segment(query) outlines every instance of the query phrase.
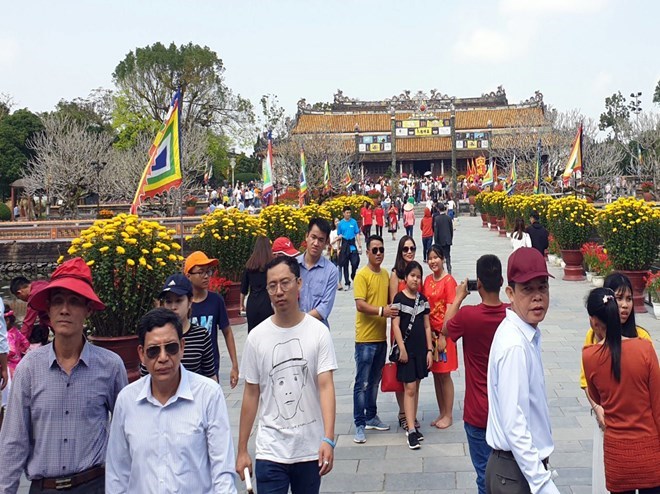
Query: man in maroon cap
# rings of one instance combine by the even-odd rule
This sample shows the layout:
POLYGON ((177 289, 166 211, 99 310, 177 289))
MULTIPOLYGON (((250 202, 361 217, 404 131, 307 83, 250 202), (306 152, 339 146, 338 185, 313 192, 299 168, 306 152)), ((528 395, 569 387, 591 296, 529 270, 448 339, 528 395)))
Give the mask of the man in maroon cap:
POLYGON ((118 393, 127 383, 127 374, 121 359, 114 353, 88 343, 84 336, 84 323, 94 310, 103 310, 105 306, 93 291, 91 271, 82 258, 74 258, 64 263, 55 270, 48 285, 30 297, 30 305, 36 310, 48 313, 54 335, 52 343, 31 351, 23 358, 14 375, 10 397, 10 405, 0 436, 0 494, 13 494, 17 492, 23 470, 32 482, 30 493, 52 493, 64 490, 68 493, 93 494, 104 492, 105 472, 104 467, 110 415, 113 410, 118 393))
POLYGON ((541 331, 537 325, 543 321, 549 306, 549 274, 542 254, 534 248, 523 247, 513 252, 508 259, 506 292, 512 307, 506 310, 506 315, 496 332, 490 349, 487 378, 488 398, 488 412, 486 440, 492 451, 486 467, 486 492, 493 494, 516 493, 559 494, 548 466, 548 458, 554 449, 541 354, 541 331))

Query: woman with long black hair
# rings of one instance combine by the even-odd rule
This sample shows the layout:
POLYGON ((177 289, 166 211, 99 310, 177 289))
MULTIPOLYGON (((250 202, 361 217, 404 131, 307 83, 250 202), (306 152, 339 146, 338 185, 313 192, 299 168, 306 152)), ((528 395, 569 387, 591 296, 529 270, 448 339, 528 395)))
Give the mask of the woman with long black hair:
POLYGON ((604 438, 604 454, 606 486, 611 493, 634 493, 637 489, 642 494, 660 494, 660 470, 657 464, 660 453, 660 368, 655 350, 649 341, 640 338, 624 336, 615 292, 608 288, 598 288, 591 291, 587 300, 587 310, 591 327, 600 343, 584 347, 582 358, 589 396, 597 405, 602 406, 605 427, 604 438))

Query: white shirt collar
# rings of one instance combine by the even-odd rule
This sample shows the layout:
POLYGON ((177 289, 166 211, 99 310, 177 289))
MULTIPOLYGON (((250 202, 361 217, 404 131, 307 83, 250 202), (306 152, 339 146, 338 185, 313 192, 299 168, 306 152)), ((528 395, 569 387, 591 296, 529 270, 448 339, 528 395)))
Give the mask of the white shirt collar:
POLYGON ((506 308, 506 317, 520 330, 527 340, 531 343, 534 339, 539 328, 535 328, 520 318, 515 311, 510 308, 506 308))
POLYGON ((180 364, 181 379, 176 392, 164 405, 154 398, 151 387, 151 375, 145 376, 143 386, 140 392, 136 397, 136 401, 147 400, 148 402, 157 406, 166 406, 180 399, 184 399, 192 401, 194 398, 190 386, 188 375, 188 371, 180 364))

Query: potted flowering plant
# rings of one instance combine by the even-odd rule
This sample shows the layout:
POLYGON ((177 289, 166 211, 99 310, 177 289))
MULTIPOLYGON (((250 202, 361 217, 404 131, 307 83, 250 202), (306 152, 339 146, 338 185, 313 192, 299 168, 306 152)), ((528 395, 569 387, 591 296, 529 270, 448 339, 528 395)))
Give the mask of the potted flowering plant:
POLYGON ((488 228, 488 214, 485 209, 484 202, 486 196, 486 192, 481 192, 475 196, 475 207, 479 212, 481 216, 482 223, 482 227, 488 228))
POLYGON ((583 261, 586 273, 587 281, 591 281, 591 275, 593 274, 594 268, 596 261, 596 253, 599 246, 596 242, 586 242, 580 249, 583 256, 583 261))
MULTIPOLYGON (((180 254, 181 246, 174 240, 175 230, 170 230, 155 221, 141 220, 135 215, 120 214, 108 220, 98 220, 90 227, 82 231, 80 237, 73 240, 67 254, 72 257, 81 256, 90 267, 95 291, 106 305, 106 310, 93 313, 90 319, 90 341, 109 348, 123 356, 130 379, 138 376, 137 338, 135 334, 140 317, 153 307, 154 299, 168 276, 178 271, 183 258, 180 254)), ((61 256, 58 262, 63 262, 66 256, 61 256)))
POLYGON ((245 268, 246 263, 252 252, 257 236, 266 234, 259 216, 251 215, 246 212, 240 212, 234 208, 229 209, 216 209, 213 213, 203 216, 201 222, 195 226, 192 235, 185 237, 191 250, 200 250, 210 257, 219 259, 218 270, 218 275, 234 282, 238 282, 245 268))
POLYGON ((232 285, 232 281, 224 277, 213 275, 209 280, 209 290, 216 292, 224 298, 228 296, 230 289, 232 285))
POLYGON ((190 216, 191 216, 195 215, 197 203, 198 203, 198 199, 193 196, 189 196, 185 198, 184 203, 186 207, 186 214, 190 216))
POLYGON ((646 279, 646 288, 651 298, 652 303, 656 319, 660 319, 660 272, 653 273, 649 273, 646 279))
POLYGON ((605 206, 598 214, 595 220, 597 229, 600 236, 604 241, 604 245, 615 269, 629 277, 633 286, 634 307, 636 312, 646 312, 643 299, 644 279, 650 266, 657 257, 659 252, 660 236, 660 210, 654 208, 647 202, 630 197, 618 199, 614 202, 605 206))
POLYGON ((649 202, 653 200, 654 194, 654 183, 650 181, 646 181, 641 183, 640 188, 641 189, 644 200, 649 202))
POLYGON ((300 208, 280 204, 276 204, 267 207, 262 210, 260 216, 261 224, 266 233, 265 233, 272 241, 281 236, 288 237, 297 249, 305 238, 308 221, 306 216, 300 208))

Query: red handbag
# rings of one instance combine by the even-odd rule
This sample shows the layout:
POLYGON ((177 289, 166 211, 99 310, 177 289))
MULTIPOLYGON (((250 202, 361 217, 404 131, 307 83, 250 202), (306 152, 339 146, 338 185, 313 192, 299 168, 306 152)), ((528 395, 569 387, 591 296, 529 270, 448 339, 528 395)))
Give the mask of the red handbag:
POLYGON ((381 389, 382 392, 404 392, 404 387, 402 382, 398 381, 397 376, 397 364, 392 362, 387 362, 383 368, 382 372, 381 389))

